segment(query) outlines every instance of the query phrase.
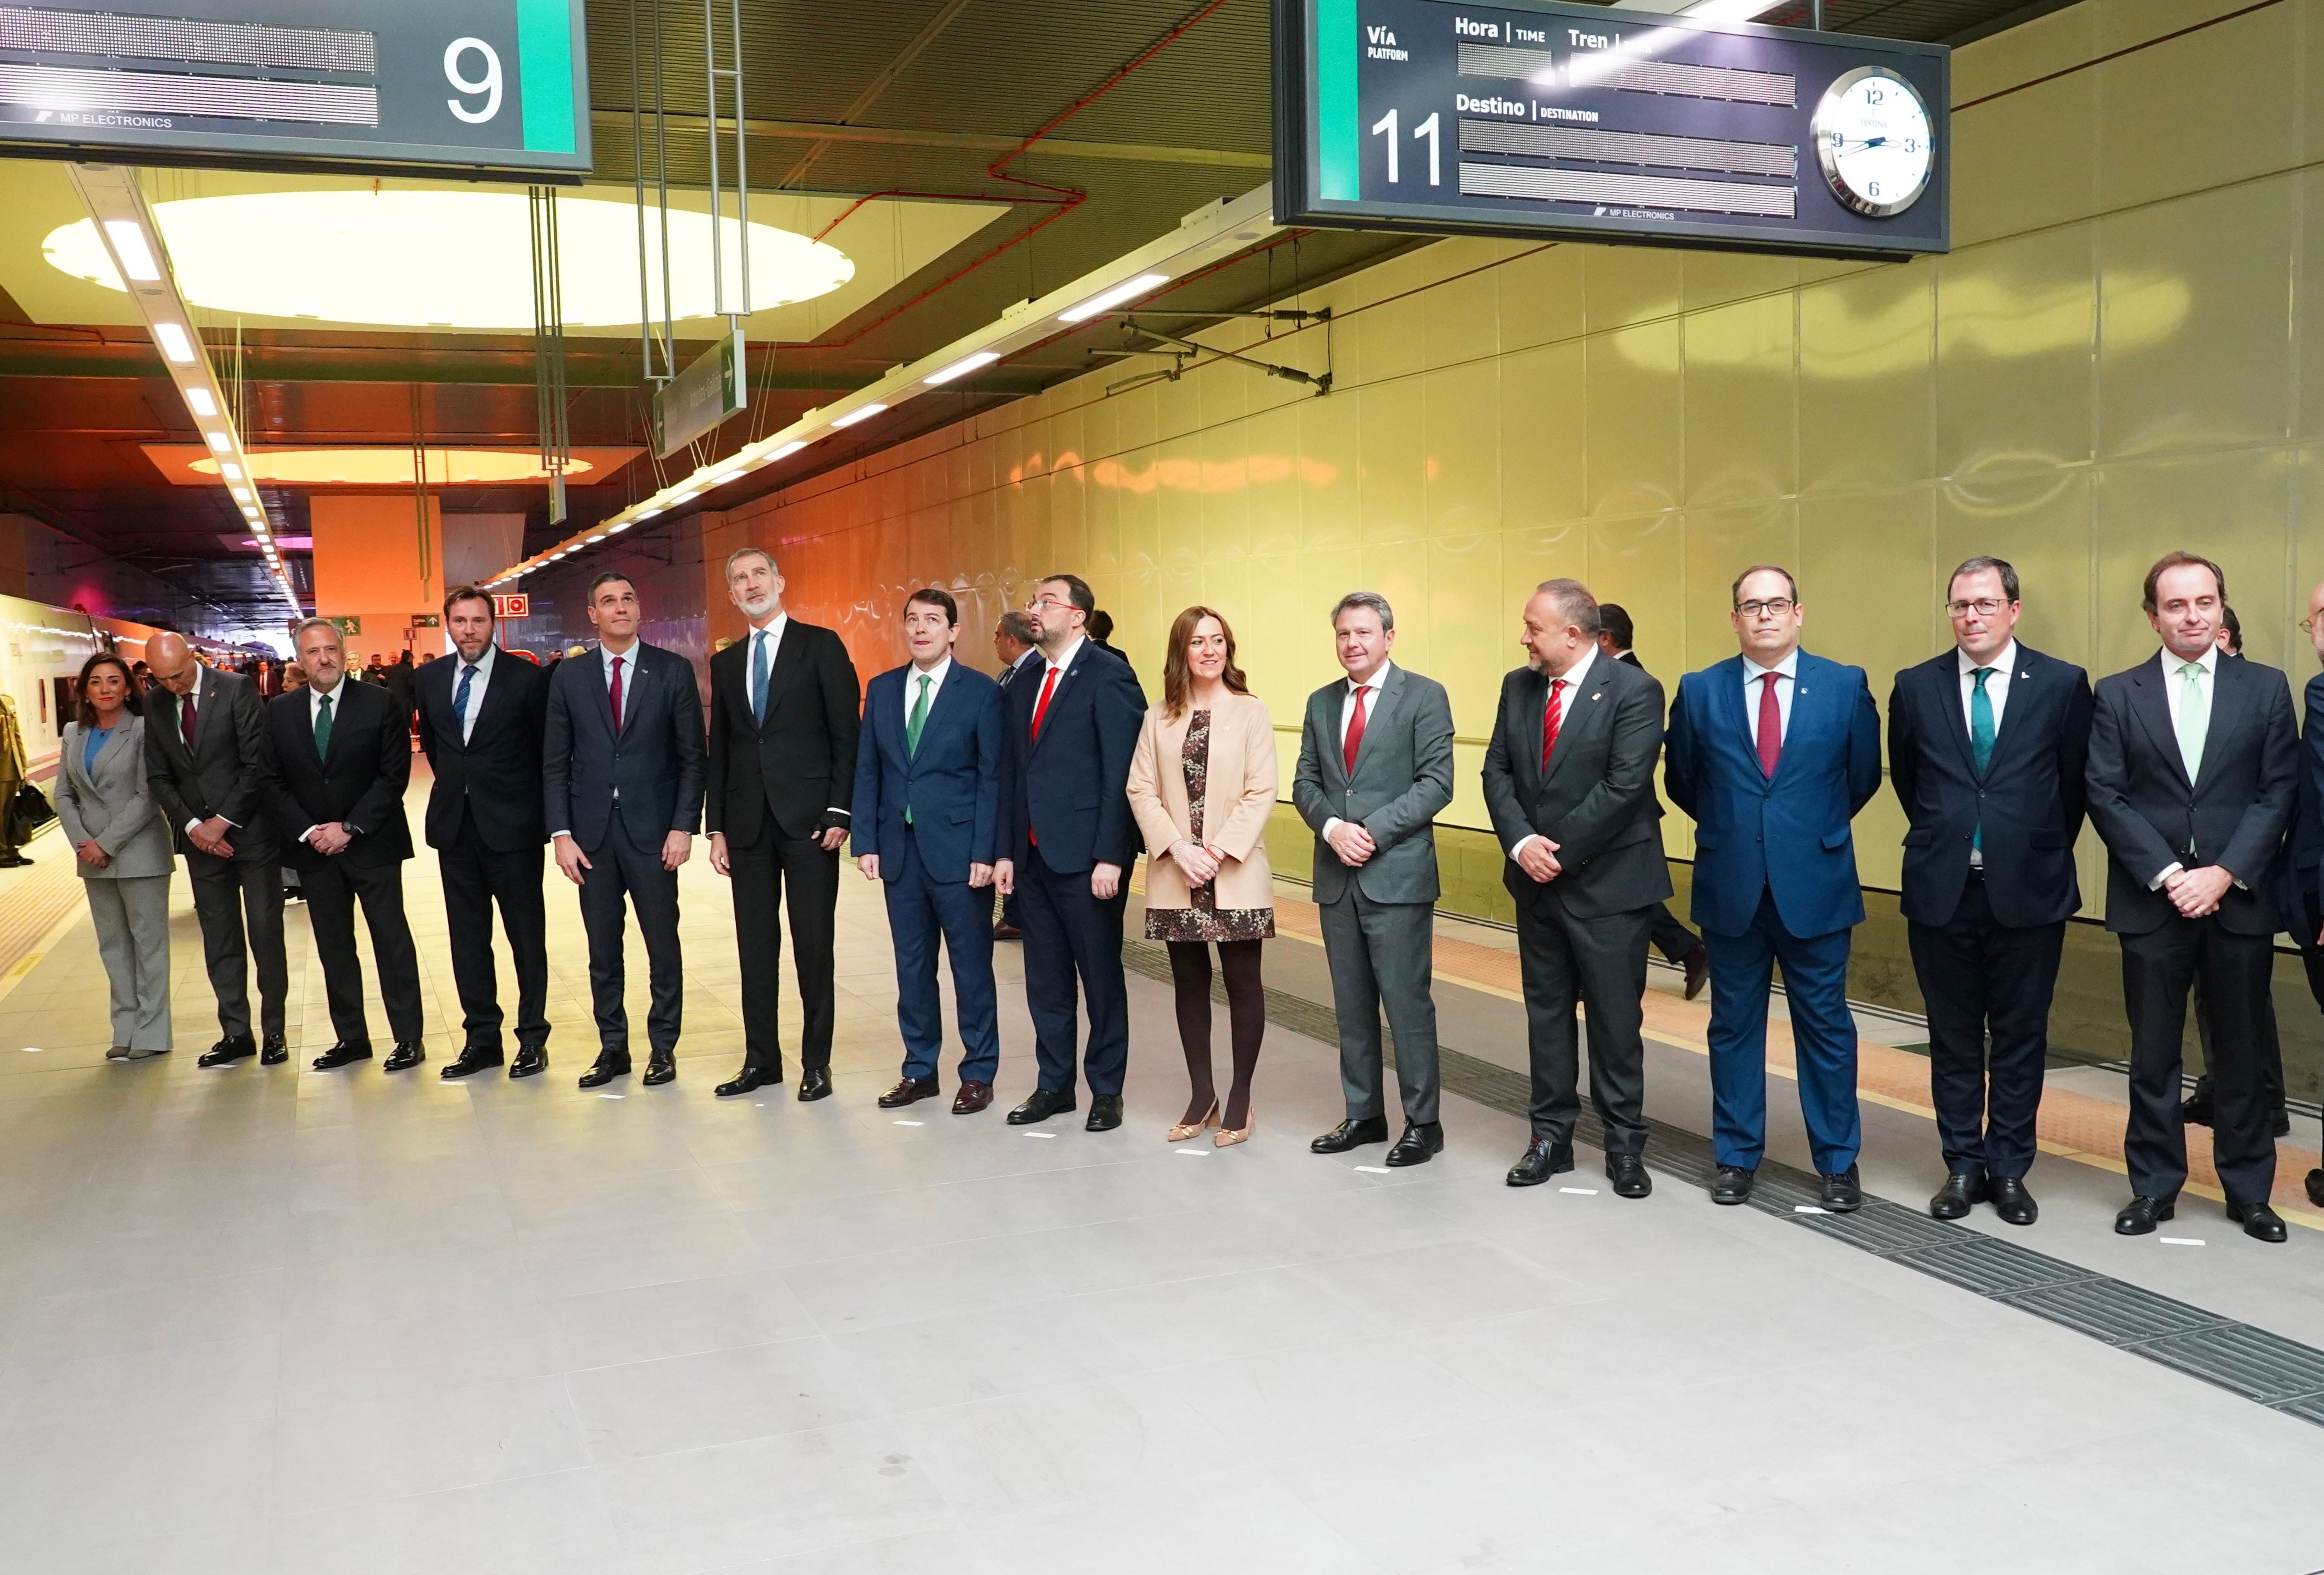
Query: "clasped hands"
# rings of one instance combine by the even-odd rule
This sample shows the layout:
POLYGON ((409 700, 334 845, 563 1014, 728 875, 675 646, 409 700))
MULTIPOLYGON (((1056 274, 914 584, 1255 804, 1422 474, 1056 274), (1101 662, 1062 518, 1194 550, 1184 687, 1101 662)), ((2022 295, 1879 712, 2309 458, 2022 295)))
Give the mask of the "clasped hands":
POLYGON ((1377 844, 1365 828, 1355 821, 1342 820, 1325 834, 1325 839, 1343 865, 1351 867, 1361 867, 1378 850, 1377 844))
POLYGON ((190 828, 187 834, 189 839, 198 850, 213 857, 231 858, 235 850, 226 836, 232 825, 222 817, 212 816, 190 828))
POLYGON ((1555 855, 1562 846, 1544 836, 1536 834, 1523 842, 1514 856, 1514 860, 1526 876, 1537 883, 1547 883, 1562 874, 1562 866, 1555 855))
POLYGON ((2224 895, 2236 881, 2232 873, 2220 866, 2208 866, 2176 871, 2165 878, 2163 888, 2181 914, 2188 919, 2202 918, 2217 911, 2224 895))

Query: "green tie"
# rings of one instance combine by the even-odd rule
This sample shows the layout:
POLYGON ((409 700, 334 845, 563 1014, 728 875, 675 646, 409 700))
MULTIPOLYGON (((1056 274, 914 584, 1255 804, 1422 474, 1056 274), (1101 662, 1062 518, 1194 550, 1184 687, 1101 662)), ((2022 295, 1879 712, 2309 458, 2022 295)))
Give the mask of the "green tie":
MULTIPOLYGON (((1995 742, 1996 729, 1991 701, 1986 684, 1994 670, 1986 666, 1973 670, 1974 688, 1969 709, 1970 737, 1976 770, 1982 779, 1989 766, 1995 742)), ((1973 848, 1981 852, 1981 821, 1973 834, 1973 848)))
POLYGON ((2179 667, 2182 688, 2176 726, 2176 734, 2190 783, 2194 783, 2200 776, 2208 727, 2208 710, 2201 684, 2202 666, 2199 662, 2187 662, 2179 667))
MULTIPOLYGON (((919 690, 906 725, 907 758, 916 757, 918 745, 922 733, 928 707, 929 688, 932 681, 930 674, 922 672, 918 676, 919 690)), ((904 817, 907 825, 910 825, 913 819, 911 810, 908 804, 904 817)))
POLYGON ((327 754, 332 726, 332 711, 333 697, 325 694, 319 700, 319 712, 313 729, 315 745, 318 759, 327 754))

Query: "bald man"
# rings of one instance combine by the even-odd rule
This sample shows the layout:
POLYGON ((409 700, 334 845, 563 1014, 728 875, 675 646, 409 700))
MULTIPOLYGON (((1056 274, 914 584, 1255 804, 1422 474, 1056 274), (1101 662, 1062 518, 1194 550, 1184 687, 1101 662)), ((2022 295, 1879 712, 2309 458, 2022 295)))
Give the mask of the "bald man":
POLYGON ((263 702, 251 679, 208 667, 180 635, 166 632, 151 638, 145 650, 155 684, 146 696, 146 769, 152 795, 169 823, 179 852, 185 856, 223 1037, 198 1061, 203 1067, 224 1066, 256 1053, 267 1066, 286 1061, 285 1012, 287 980, 281 913, 281 851, 268 808, 275 792, 263 702), (250 959, 254 955, 260 996, 260 1041, 254 1035, 247 986, 250 959))

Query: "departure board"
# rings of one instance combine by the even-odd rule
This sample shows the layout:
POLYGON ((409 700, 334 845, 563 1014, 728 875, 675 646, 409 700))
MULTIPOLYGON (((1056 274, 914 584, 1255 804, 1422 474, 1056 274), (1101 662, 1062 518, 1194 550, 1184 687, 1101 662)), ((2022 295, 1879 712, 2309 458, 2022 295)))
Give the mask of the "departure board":
POLYGON ((1276 218, 1289 225, 1634 242, 1822 255, 1904 256, 1948 249, 1949 51, 1938 46, 1596 6, 1529 2, 1478 6, 1444 0, 1276 0, 1276 218))
POLYGON ((168 0, 143 9, 52 0, 38 5, 0 4, 0 152, 132 162, 347 171, 503 173, 535 181, 575 182, 591 168, 583 0, 168 0))

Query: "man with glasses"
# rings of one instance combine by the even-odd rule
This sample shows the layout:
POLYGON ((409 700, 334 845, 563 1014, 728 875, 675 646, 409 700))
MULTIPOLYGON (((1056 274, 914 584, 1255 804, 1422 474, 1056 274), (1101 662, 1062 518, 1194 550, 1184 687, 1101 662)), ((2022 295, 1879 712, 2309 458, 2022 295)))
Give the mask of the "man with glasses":
POLYGON ((2213 1023, 2214 1163, 2232 1218, 2256 1240, 2282 1243, 2287 1229, 2269 1203, 2276 1167, 2256 1045, 2280 922, 2268 881, 2298 795, 2299 744, 2284 673, 2247 660, 2223 660, 2216 640, 2228 589, 2215 562, 2176 551, 2158 561, 2145 578, 2144 605, 2163 645, 2158 656, 2098 682, 2087 771, 2089 816, 2110 852, 2106 924, 2121 943, 2125 995, 2131 1032, 2130 1102, 2124 1152, 2134 1197, 2116 1216, 2116 1233, 2144 1236, 2172 1217, 2189 1169, 2180 1104, 2183 1034, 2190 988, 2199 978, 2213 1023))
POLYGON ((2006 1224, 2030 1226, 2039 1211, 2024 1181, 2036 1152, 2036 1119, 2046 1061, 2048 1021, 2068 918, 2080 906, 2073 849, 2084 816, 2092 696, 2084 670, 2024 646, 2014 636, 2021 608, 2016 570, 1999 558, 1971 557, 1952 573, 1946 605, 1956 643, 1941 656, 1897 673, 1888 714, 1891 782, 1910 823, 1904 848, 1902 909, 1929 1026, 1932 1093, 1948 1177, 1928 1206, 1934 1218, 1957 1220, 1987 1200, 2006 1224))
POLYGON ((1126 782, 1147 702, 1129 664, 1098 647, 1084 633, 1095 599, 1085 580, 1066 573, 1040 580, 1025 609, 1036 625, 1038 660, 1012 682, 1005 698, 998 885, 1019 894, 1026 995, 1036 1033, 1039 1086, 1007 1117, 1010 1125, 1028 1125, 1076 1110, 1076 977, 1090 1024, 1081 1064, 1093 1098, 1085 1128, 1101 1132, 1120 1126, 1129 1041, 1127 1001, 1121 956, 1126 873, 1139 851, 1139 835, 1126 796, 1126 782))
POLYGON ((1849 824, 1882 783, 1879 719, 1864 672, 1800 650, 1803 614, 1794 576, 1781 567, 1757 565, 1730 587, 1740 654, 1681 679, 1667 732, 1665 778, 1669 798, 1695 820, 1696 857, 1691 910, 1709 948, 1713 1009, 1709 1028, 1716 1166, 1712 1201, 1731 1206, 1748 1201, 1766 1143, 1766 1023, 1773 966, 1781 965, 1796 1058, 1799 1095, 1827 1210, 1850 1212, 1863 1202, 1856 1163, 1861 1128, 1856 1095, 1857 1033, 1845 991, 1851 929, 1865 918, 1849 824))

